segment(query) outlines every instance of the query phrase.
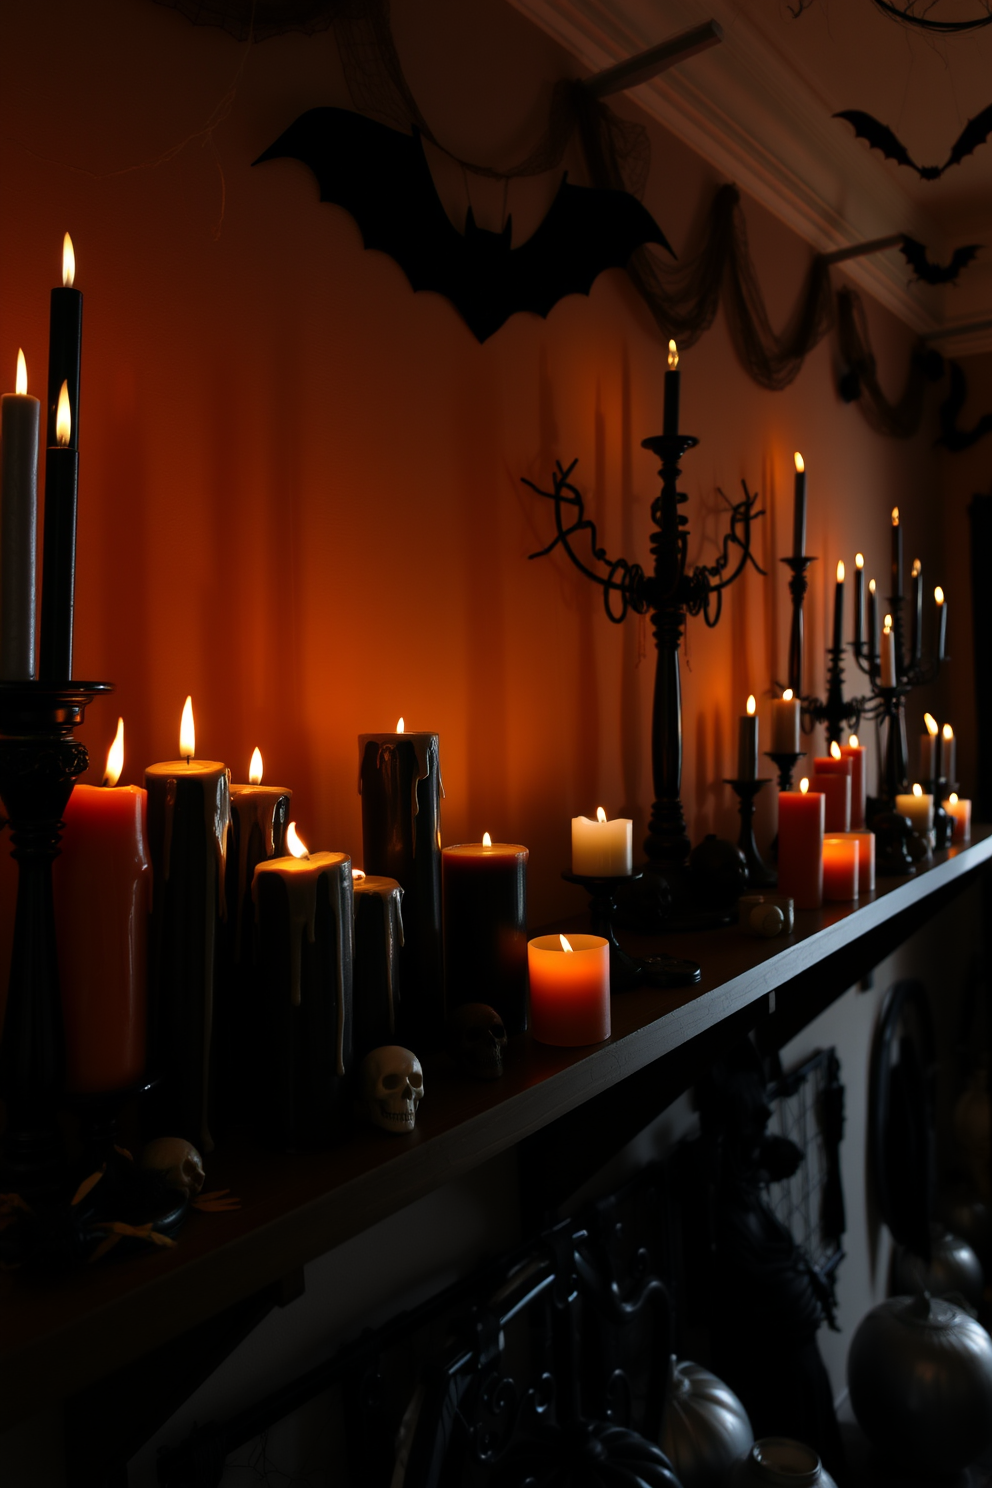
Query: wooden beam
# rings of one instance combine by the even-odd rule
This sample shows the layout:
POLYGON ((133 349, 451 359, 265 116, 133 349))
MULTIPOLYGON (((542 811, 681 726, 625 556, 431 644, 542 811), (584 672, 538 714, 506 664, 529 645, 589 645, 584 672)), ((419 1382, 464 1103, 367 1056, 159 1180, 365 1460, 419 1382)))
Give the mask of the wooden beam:
POLYGON ((830 265, 871 255, 901 245, 906 234, 902 233, 896 233, 878 239, 870 240, 841 249, 836 250, 823 256, 825 262, 830 265))

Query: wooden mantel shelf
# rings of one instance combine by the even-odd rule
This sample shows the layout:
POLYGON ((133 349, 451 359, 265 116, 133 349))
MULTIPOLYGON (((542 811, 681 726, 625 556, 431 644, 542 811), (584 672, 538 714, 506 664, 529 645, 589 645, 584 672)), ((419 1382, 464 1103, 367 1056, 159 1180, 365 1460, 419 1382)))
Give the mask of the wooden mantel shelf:
POLYGON ((245 1149, 220 1149, 208 1163, 208 1187, 230 1187, 243 1201, 239 1211, 190 1217, 175 1248, 54 1278, 19 1272, 0 1276, 0 1430, 64 1398, 272 1284, 383 1218, 543 1129, 737 1015, 773 1013, 788 1037, 790 1015, 799 1027, 965 886, 972 875, 992 859, 992 829, 982 828, 968 847, 942 854, 914 877, 882 880, 878 892, 855 907, 836 906, 797 915, 796 930, 787 940, 760 941, 733 929, 665 941, 666 947, 702 963, 702 984, 678 992, 640 991, 613 998, 613 1038, 593 1049, 561 1051, 517 1039, 504 1079, 489 1085, 463 1081, 441 1058, 425 1067, 426 1092, 415 1133, 403 1138, 357 1127, 334 1149, 319 1153, 286 1155, 245 1149), (811 988, 812 1003, 799 1007, 811 988))

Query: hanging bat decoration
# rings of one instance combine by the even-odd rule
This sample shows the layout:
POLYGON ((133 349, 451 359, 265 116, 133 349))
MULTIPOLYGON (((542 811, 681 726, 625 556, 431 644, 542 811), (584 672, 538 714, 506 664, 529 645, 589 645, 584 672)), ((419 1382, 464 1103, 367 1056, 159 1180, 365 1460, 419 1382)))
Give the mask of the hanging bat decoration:
POLYGON ((938 415, 941 431, 936 443, 943 446, 951 453, 961 452, 971 447, 992 431, 992 412, 982 415, 970 429, 958 428, 958 418, 966 403, 968 391, 966 378, 963 370, 958 362, 951 360, 949 396, 940 407, 938 415))
POLYGON ((955 283, 961 270, 973 260, 982 245, 968 245, 956 248, 953 252, 949 264, 930 263, 925 245, 904 234, 900 250, 914 273, 915 279, 930 285, 955 283))
POLYGON ((543 317, 567 293, 588 293, 598 274, 609 267, 624 267, 635 249, 650 242, 672 251, 655 220, 634 196, 623 191, 574 186, 564 177, 549 210, 533 235, 519 247, 512 246, 512 220, 509 216, 501 233, 479 228, 469 207, 463 235, 452 225, 439 199, 418 132, 407 135, 346 109, 316 107, 300 116, 254 163, 289 157, 305 162, 319 182, 320 199, 343 206, 356 220, 366 248, 384 251, 401 266, 415 291, 432 290, 449 298, 480 342, 486 340, 516 311, 529 310, 543 317))
POLYGON ((859 110, 840 111, 833 116, 847 121, 854 127, 856 136, 867 139, 872 149, 879 149, 884 156, 916 171, 922 180, 931 181, 939 178, 952 166, 958 164, 987 140, 992 131, 992 103, 968 122, 951 149, 948 159, 943 166, 918 166, 906 148, 891 129, 867 113, 859 110))

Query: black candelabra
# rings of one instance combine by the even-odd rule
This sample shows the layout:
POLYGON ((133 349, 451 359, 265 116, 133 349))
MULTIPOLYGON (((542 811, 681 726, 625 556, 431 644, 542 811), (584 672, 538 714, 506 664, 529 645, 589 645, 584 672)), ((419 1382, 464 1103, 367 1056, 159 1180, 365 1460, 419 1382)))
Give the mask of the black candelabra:
POLYGON ((666 878, 676 903, 685 909, 689 898, 688 861, 690 846, 681 799, 682 753, 682 716, 679 654, 686 617, 701 615, 710 628, 719 623, 723 593, 750 563, 763 574, 751 550, 751 523, 764 513, 755 510, 758 499, 742 479, 743 497, 734 503, 721 492, 731 515, 719 556, 712 564, 688 568, 688 518, 679 511, 688 498, 677 489, 682 455, 698 443, 696 437, 679 433, 677 380, 673 401, 670 390, 678 376, 670 351, 670 371, 666 379, 665 432, 641 442, 660 458, 661 491, 651 504, 653 573, 623 558, 611 559, 598 543, 595 524, 585 515, 583 497, 571 479, 577 460, 565 467, 558 461, 550 492, 525 479, 524 484, 554 502, 556 537, 531 558, 544 557, 560 545, 578 570, 603 589, 607 617, 617 624, 632 610, 639 615, 650 611, 657 652, 652 718, 652 769, 654 798, 645 845, 648 871, 666 878), (582 559, 572 545, 579 533, 588 533, 592 562, 582 559))

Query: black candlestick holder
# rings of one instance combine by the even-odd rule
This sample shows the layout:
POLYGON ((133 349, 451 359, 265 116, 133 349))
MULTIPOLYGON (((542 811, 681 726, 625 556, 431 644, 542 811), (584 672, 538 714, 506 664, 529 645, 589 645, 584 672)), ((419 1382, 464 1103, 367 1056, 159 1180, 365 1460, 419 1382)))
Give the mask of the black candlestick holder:
POLYGON ((666 928, 704 928, 726 922, 723 910, 696 903, 688 864, 690 845, 681 798, 682 754, 682 711, 679 655, 686 617, 701 615, 710 628, 720 620, 723 592, 740 576, 749 562, 764 575, 751 550, 751 523, 764 514, 756 508, 758 499, 742 480, 743 498, 733 503, 724 495, 731 519, 716 562, 688 570, 689 536, 687 518, 679 511, 688 498, 678 490, 681 458, 699 442, 696 437, 668 431, 641 442, 660 459, 661 490, 651 505, 653 573, 622 558, 611 560, 598 544, 595 524, 585 516, 583 497, 570 478, 577 461, 564 468, 559 461, 548 492, 525 479, 524 484, 554 503, 556 536, 545 548, 529 557, 544 557, 561 544, 574 566, 603 589, 607 618, 620 624, 630 610, 642 615, 650 611, 657 652, 652 719, 652 771, 654 798, 645 848, 648 872, 658 876, 670 888, 673 905, 666 928), (588 533, 593 568, 579 556, 570 543, 580 533, 588 533))
POLYGON ((770 778, 728 779, 723 782, 731 786, 738 798, 741 823, 738 845, 747 865, 747 888, 760 888, 771 887, 777 883, 777 875, 763 861, 758 851, 753 831, 756 797, 765 784, 770 783, 770 778))
POLYGON ((933 802, 933 821, 934 845, 937 850, 943 850, 951 845, 953 834, 953 820, 943 804, 949 783, 945 777, 928 780, 925 787, 926 791, 931 794, 933 802))
MULTIPOLYGON (((70 1169, 58 1118, 65 1103, 65 1052, 52 885, 52 865, 59 852, 63 814, 75 781, 88 765, 87 749, 73 737, 90 702, 114 689, 106 682, 51 683, 31 680, 0 682, 0 798, 9 822, 13 857, 18 865, 18 886, 7 1003, 0 1053, 0 1091, 7 1113, 0 1181, 12 1209, 0 1231, 0 1260, 12 1265, 39 1259, 70 1261, 86 1258, 106 1236, 108 1223, 135 1224, 136 1205, 123 1203, 121 1182, 102 1179, 80 1198, 78 1176, 70 1169), (104 1212, 107 1201, 120 1211, 111 1216, 104 1212)), ((142 1213, 141 1224, 176 1212, 177 1201, 156 1191, 151 1214, 142 1213)), ((135 1184, 143 1192, 154 1187, 144 1174, 135 1184)))
POLYGON ((796 764, 800 758, 804 757, 806 751, 786 752, 766 751, 765 755, 775 763, 778 774, 777 786, 779 791, 791 791, 793 787, 793 776, 796 764))
POLYGON ((633 957, 620 946, 614 928, 617 891, 641 878, 642 872, 620 876, 588 876, 566 872, 561 875, 566 881, 577 884, 590 894, 590 919, 593 933, 609 941, 611 990, 615 992, 631 990, 645 984, 660 988, 673 988, 699 983, 702 971, 697 962, 661 954, 644 957, 633 957))

